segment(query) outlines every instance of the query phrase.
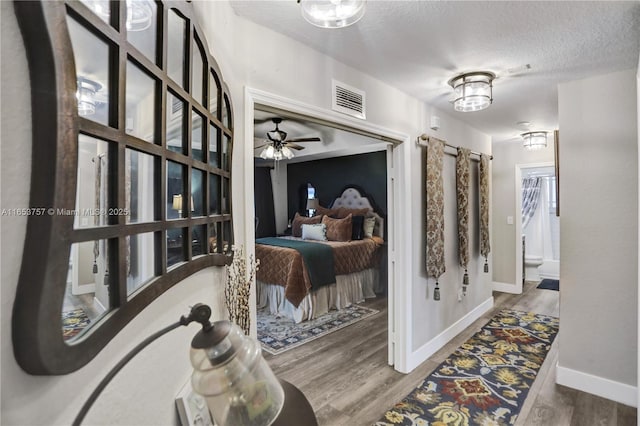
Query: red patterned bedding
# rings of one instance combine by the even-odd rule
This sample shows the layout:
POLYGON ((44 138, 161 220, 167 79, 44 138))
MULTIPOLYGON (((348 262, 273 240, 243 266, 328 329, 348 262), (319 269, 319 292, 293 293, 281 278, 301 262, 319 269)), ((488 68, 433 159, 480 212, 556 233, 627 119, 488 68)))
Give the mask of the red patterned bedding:
MULTIPOLYGON (((281 285, 285 287, 285 296, 296 308, 304 298, 312 289, 308 274, 300 253, 294 249, 260 244, 256 244, 256 258, 260 260, 260 264, 257 274, 257 279, 264 283, 281 285)), ((329 241, 312 241, 317 243, 330 245, 333 249, 334 262, 337 275, 344 275, 362 271, 371 268, 379 267, 382 239, 374 237, 345 242, 329 241)), ((299 238, 285 237, 295 239, 299 238)))

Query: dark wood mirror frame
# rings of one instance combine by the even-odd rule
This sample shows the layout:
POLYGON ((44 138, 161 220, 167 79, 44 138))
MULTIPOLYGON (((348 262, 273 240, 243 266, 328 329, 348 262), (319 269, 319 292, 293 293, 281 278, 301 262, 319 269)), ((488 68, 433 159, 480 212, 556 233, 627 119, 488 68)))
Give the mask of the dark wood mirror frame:
MULTIPOLYGON (((124 3, 112 3, 111 23, 106 23, 81 2, 15 1, 14 6, 25 45, 31 84, 32 132, 32 160, 30 208, 43 208, 43 214, 29 216, 20 276, 13 308, 12 334, 15 357, 20 366, 29 374, 48 375, 68 374, 84 366, 127 324, 150 303, 175 284, 203 268, 228 264, 233 237, 230 193, 228 212, 212 214, 205 210, 205 216, 193 218, 189 211, 180 219, 166 220, 166 213, 159 213, 166 204, 166 167, 157 167, 154 181, 156 221, 127 224, 124 216, 109 217, 109 225, 83 229, 74 229, 74 216, 55 212, 75 210, 78 160, 78 137, 81 133, 111 142, 109 185, 115 188, 109 197, 110 206, 123 207, 125 202, 123 185, 126 147, 154 155, 156 164, 163 165, 168 160, 179 162, 185 169, 184 193, 191 193, 191 168, 195 167, 208 175, 219 176, 221 195, 224 178, 230 183, 232 144, 229 148, 226 171, 208 164, 209 123, 217 128, 218 147, 225 136, 233 142, 231 96, 193 14, 192 6, 188 2, 158 1, 157 63, 147 58, 127 41, 123 23, 126 15, 124 3), (71 343, 64 341, 61 320, 71 245, 75 243, 109 239, 109 269, 114 282, 109 286, 111 308, 96 324, 71 343), (76 96, 77 79, 73 52, 66 19, 68 14, 82 21, 84 25, 115 48, 110 57, 110 127, 78 116, 76 96), (187 20, 185 82, 191 81, 192 40, 195 33, 206 54, 205 75, 215 74, 218 91, 215 116, 208 108, 208 78, 203 80, 206 102, 192 98, 188 83, 171 81, 165 73, 167 41, 166 29, 167 13, 171 8, 187 20), (156 80, 155 141, 150 143, 126 134, 124 108, 126 63, 130 59, 151 71, 156 80), (189 144, 185 155, 168 150, 165 132, 166 95, 169 89, 187 100, 185 111, 197 110, 208 122, 202 143, 203 161, 195 160, 191 154, 190 129, 185 121, 189 144), (127 272, 123 260, 127 236, 154 232, 154 252, 155 278, 131 297, 127 296, 126 281, 127 272), (183 248, 186 261, 173 268, 166 268, 167 229, 182 228, 191 232, 194 227, 207 225, 206 243, 210 244, 208 226, 227 230, 226 241, 218 237, 215 241, 215 252, 193 258, 191 243, 183 248), (221 108, 227 108, 229 126, 225 128, 221 119, 221 108)), ((209 208, 208 177, 204 189, 204 207, 209 208)))

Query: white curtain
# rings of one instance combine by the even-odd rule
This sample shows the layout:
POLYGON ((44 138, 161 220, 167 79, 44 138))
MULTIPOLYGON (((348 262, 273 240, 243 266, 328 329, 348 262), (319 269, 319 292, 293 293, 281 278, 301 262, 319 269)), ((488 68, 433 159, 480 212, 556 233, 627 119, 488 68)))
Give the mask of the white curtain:
MULTIPOLYGON (((551 218, 549 208, 549 188, 550 180, 546 178, 530 178, 538 180, 535 202, 536 208, 531 214, 526 225, 524 223, 525 216, 523 206, 523 226, 526 244, 526 252, 528 256, 541 257, 545 260, 552 260, 553 256, 551 236, 551 218)), ((524 188, 523 190, 523 199, 524 197, 524 188)))
POLYGON ((531 178, 524 178, 522 181, 522 224, 523 228, 526 228, 536 212, 539 203, 541 184, 541 179, 538 177, 533 177, 531 178))

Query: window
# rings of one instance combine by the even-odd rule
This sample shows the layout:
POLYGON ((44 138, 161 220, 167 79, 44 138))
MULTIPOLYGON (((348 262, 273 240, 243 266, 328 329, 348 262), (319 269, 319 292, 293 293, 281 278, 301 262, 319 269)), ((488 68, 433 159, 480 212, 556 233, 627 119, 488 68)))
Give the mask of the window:
POLYGON ((232 241, 231 164, 233 134, 230 95, 188 3, 133 0, 114 2, 103 0, 83 0, 79 2, 16 2, 16 12, 25 39, 32 84, 33 138, 33 160, 31 206, 36 214, 29 218, 21 276, 14 307, 13 334, 16 358, 23 369, 31 374, 65 374, 84 366, 141 310, 177 282, 203 268, 228 263, 232 241))

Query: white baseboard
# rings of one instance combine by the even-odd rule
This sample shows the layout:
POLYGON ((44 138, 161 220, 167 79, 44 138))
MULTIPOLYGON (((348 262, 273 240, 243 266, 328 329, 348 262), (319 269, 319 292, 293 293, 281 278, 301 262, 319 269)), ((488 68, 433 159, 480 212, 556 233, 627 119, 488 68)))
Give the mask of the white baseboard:
POLYGON ((506 293, 515 294, 521 294, 522 292, 522 285, 518 286, 517 284, 498 282, 492 282, 492 290, 506 293))
POLYGON ((608 399, 628 406, 637 407, 638 401, 638 388, 633 386, 593 375, 557 365, 556 380, 557 384, 565 386, 582 391, 608 399))
POLYGON ((407 367, 408 371, 402 373, 408 373, 414 369, 432 355, 444 346, 452 339, 488 311, 493 308, 494 302, 493 297, 490 297, 457 321, 428 342, 423 345, 417 350, 411 353, 408 358, 407 367))

